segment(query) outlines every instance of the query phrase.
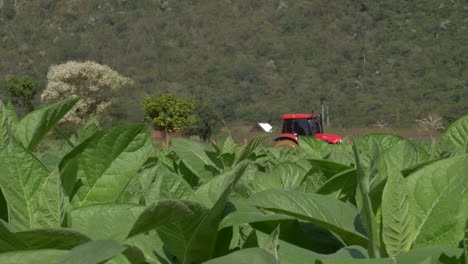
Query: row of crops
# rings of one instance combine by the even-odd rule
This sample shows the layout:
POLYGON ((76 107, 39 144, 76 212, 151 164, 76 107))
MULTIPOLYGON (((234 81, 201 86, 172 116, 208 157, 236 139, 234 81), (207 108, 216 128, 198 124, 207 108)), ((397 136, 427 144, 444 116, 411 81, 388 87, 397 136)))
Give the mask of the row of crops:
POLYGON ((372 135, 346 140, 342 145, 330 145, 312 138, 302 138, 299 149, 276 148, 266 147, 265 138, 259 137, 244 145, 239 145, 229 138, 218 144, 209 145, 182 139, 173 139, 170 149, 154 149, 147 125, 124 125, 101 130, 89 124, 82 128, 59 149, 43 138, 75 104, 77 99, 69 99, 39 108, 19 121, 10 105, 0 104, 0 263, 210 263, 283 263, 465 263, 468 250, 466 229, 468 214, 468 116, 459 119, 447 129, 436 145, 424 148, 406 139, 392 135, 372 135))

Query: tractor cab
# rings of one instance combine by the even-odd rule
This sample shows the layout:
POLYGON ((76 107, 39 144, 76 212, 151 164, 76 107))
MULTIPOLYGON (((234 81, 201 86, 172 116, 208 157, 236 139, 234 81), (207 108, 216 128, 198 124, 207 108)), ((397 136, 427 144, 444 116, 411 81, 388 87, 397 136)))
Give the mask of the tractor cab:
POLYGON ((282 116, 283 122, 282 130, 280 135, 275 139, 277 147, 281 146, 296 147, 299 141, 299 136, 313 136, 317 138, 325 141, 331 144, 336 144, 341 143, 342 137, 337 135, 327 134, 323 134, 323 124, 321 116, 317 114, 286 114, 282 116))

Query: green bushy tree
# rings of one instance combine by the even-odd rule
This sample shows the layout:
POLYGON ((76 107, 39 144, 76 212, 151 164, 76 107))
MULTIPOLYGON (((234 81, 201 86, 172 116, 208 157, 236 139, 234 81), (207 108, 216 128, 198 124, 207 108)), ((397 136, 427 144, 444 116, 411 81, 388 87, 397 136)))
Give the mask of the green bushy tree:
POLYGON ((169 132, 179 132, 183 131, 196 121, 196 117, 193 113, 196 107, 194 102, 181 98, 179 98, 172 94, 154 94, 145 98, 142 103, 142 108, 146 118, 152 122, 154 127, 159 130, 164 132, 164 136, 166 140, 166 145, 169 145, 169 132))
POLYGON ((3 5, 1 11, 3 18, 7 20, 10 20, 14 18, 16 14, 16 10, 14 4, 14 0, 5 0, 3 3, 3 5))
POLYGON ((222 124, 219 118, 212 108, 205 104, 198 104, 193 114, 196 116, 196 121, 187 128, 184 132, 184 134, 189 135, 195 135, 201 137, 205 141, 207 140, 214 134, 219 130, 222 124))
POLYGON ((5 87, 15 103, 25 107, 28 112, 32 111, 34 107, 33 106, 33 101, 34 97, 39 91, 41 87, 40 83, 28 77, 24 76, 8 76, 6 79, 6 83, 5 87))

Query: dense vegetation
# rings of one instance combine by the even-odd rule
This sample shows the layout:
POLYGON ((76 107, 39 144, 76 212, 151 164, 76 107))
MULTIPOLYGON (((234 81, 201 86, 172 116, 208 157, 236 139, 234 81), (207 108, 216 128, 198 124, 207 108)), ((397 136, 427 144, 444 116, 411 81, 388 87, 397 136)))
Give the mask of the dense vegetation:
POLYGON ((55 145, 43 138, 77 102, 75 97, 35 109, 19 121, 11 104, 0 104, 0 263, 163 263, 167 264, 218 263, 279 263, 286 264, 321 263, 463 263, 468 255, 468 116, 464 116, 449 126, 437 143, 426 149, 406 139, 392 135, 369 135, 335 146, 313 138, 302 138, 298 149, 265 147, 265 138, 259 137, 242 146, 228 138, 222 143, 209 146, 184 139, 173 139, 170 149, 157 149, 152 146, 147 125, 123 125, 103 129, 87 125, 66 141, 69 145, 55 145))
POLYGON ((33 1, 3 0, 0 15, 0 93, 3 93, 6 74, 23 75, 45 82, 48 69, 51 65, 74 60, 91 60, 109 66, 140 84, 148 93, 169 91, 207 103, 217 111, 224 120, 267 121, 278 118, 280 113, 297 111, 304 112, 317 111, 321 102, 329 105, 333 123, 345 126, 367 125, 382 120, 398 125, 414 124, 414 120, 432 111, 452 120, 468 113, 468 44, 468 2, 461 0, 445 1, 427 0, 405 1, 380 1, 356 0, 334 1, 321 0, 275 1, 260 0, 222 1, 198 0, 187 1, 159 0, 130 1, 126 0, 106 1, 81 0, 77 1, 59 1, 49 0, 33 1))

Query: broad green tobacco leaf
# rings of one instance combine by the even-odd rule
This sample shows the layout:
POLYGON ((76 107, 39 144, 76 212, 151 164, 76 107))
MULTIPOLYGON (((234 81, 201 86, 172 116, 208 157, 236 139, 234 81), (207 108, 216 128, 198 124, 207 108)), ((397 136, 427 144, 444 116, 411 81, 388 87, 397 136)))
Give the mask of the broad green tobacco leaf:
POLYGON ((149 186, 148 192, 145 196, 145 200, 147 204, 154 203, 162 199, 180 199, 191 200, 193 195, 193 191, 191 187, 181 176, 170 171, 164 168, 160 168, 155 171, 156 176, 153 183, 149 186))
POLYGON ((234 202, 231 198, 231 205, 235 210, 224 217, 219 226, 219 230, 220 229, 237 225, 268 221, 285 220, 294 220, 295 218, 291 216, 284 215, 278 214, 265 214, 261 211, 255 207, 247 203, 247 201, 243 199, 235 199, 234 202))
MULTIPOLYGON (((343 241, 330 231, 308 222, 295 219, 290 220, 284 219, 286 220, 275 220, 249 223, 253 228, 264 233, 271 234, 279 226, 281 226, 281 233, 278 239, 312 251, 322 254, 331 254, 343 247, 343 241)), ((276 216, 280 214, 272 214, 276 216)), ((259 240, 259 245, 263 245, 261 244, 259 240)))
POLYGON ((100 204, 73 210, 72 215, 72 229, 83 233, 95 240, 110 239, 122 243, 131 237, 183 219, 193 214, 188 207, 182 202, 175 200, 163 200, 158 203, 147 207, 131 204, 100 204))
POLYGON ((58 170, 57 168, 49 174, 41 188, 39 195, 39 208, 34 215, 38 222, 41 227, 61 227, 65 217, 66 212, 65 207, 65 199, 58 170))
POLYGON ((407 168, 410 168, 414 166, 423 162, 427 161, 429 157, 427 153, 421 152, 414 144, 407 140, 403 140, 388 148, 380 154, 377 163, 377 172, 376 176, 372 180, 371 189, 378 185, 389 177, 397 175, 401 175, 401 171, 407 168))
POLYGON ((0 103, 0 150, 4 146, 6 145, 10 135, 11 124, 10 119, 5 106, 1 100, 0 103))
POLYGON ((258 172, 254 180, 254 186, 257 191, 261 191, 266 190, 272 188, 278 188, 292 190, 296 189, 302 182, 306 176, 307 172, 304 168, 299 165, 295 163, 289 162, 284 162, 277 165, 271 169, 271 171, 265 173, 261 172, 258 172))
POLYGON ((196 142, 185 139, 172 139, 171 150, 175 152, 178 157, 180 158, 188 169, 199 178, 205 181, 209 180, 215 175, 219 173, 219 169, 211 160, 207 155, 203 146, 196 142))
POLYGON ((321 160, 317 160, 313 159, 308 161, 312 164, 313 168, 317 169, 323 172, 324 174, 328 179, 332 177, 337 174, 349 169, 351 169, 351 167, 339 163, 331 162, 333 161, 321 160))
POLYGON ((322 140, 317 139, 313 137, 300 137, 300 141, 299 148, 305 152, 306 153, 307 153, 308 158, 317 159, 321 159, 323 158, 330 153, 330 145, 324 141, 322 140))
POLYGON ((465 234, 463 242, 464 250, 464 254, 465 262, 468 262, 468 218, 466 219, 465 230, 465 234))
POLYGON ((258 137, 253 139, 245 146, 244 146, 239 155, 236 155, 236 164, 238 164, 243 161, 247 159, 251 159, 256 150, 261 146, 266 139, 268 137, 264 136, 260 136, 258 137))
POLYGON ((355 194, 357 185, 356 169, 352 168, 354 169, 349 169, 341 172, 335 175, 326 181, 317 191, 316 193, 330 196, 343 201, 354 199, 355 194))
POLYGON ((275 258, 275 257, 268 252, 263 249, 259 248, 250 248, 246 249, 243 249, 232 253, 222 257, 212 259, 206 262, 202 262, 205 264, 254 264, 252 263, 259 264, 272 264, 279 263, 275 258))
POLYGON ((102 131, 94 135, 75 148, 63 158, 60 164, 60 174, 65 192, 70 198, 74 207, 83 207, 94 204, 103 203, 112 203, 117 201, 129 183, 153 152, 153 148, 149 135, 149 131, 147 125, 124 125, 110 128, 102 131))
POLYGON ((125 247, 112 240, 95 240, 81 245, 74 248, 68 253, 60 258, 57 262, 59 264, 78 264, 82 263, 93 264, 101 263, 121 253, 125 250, 125 247))
MULTIPOLYGON (((372 258, 378 257, 380 255, 379 248, 380 243, 379 238, 376 218, 372 208, 372 203, 369 195, 370 189, 370 175, 372 174, 372 170, 369 174, 365 172, 360 160, 360 154, 355 143, 353 141, 353 150, 355 158, 356 169, 357 183, 356 200, 360 214, 360 218, 367 233, 368 239, 368 243, 367 247, 369 255, 372 258)), ((370 161, 371 169, 374 162, 376 154, 375 152, 376 146, 374 142, 370 161)))
POLYGON ((16 125, 19 121, 18 117, 15 110, 13 103, 9 100, 6 106, 6 112, 9 117, 11 124, 11 125, 16 126, 16 125))
MULTIPOLYGON (((321 263, 329 260, 331 264, 334 261, 343 261, 340 263, 346 263, 346 261, 350 262, 354 259, 363 261, 368 257, 365 249, 359 246, 355 246, 345 247, 332 254, 320 254, 315 252, 289 243, 280 239, 278 242, 278 251, 277 249, 279 263, 295 264, 314 263, 321 263)), ((259 231, 256 231, 256 235, 258 240, 260 244, 262 244, 269 239, 269 235, 259 231)))
POLYGON ((194 235, 197 228, 201 222, 210 210, 203 205, 199 203, 188 201, 183 201, 186 206, 194 213, 187 218, 186 218, 181 221, 166 225, 161 227, 156 230, 159 236, 163 242, 166 249, 176 256, 181 263, 184 258, 185 253, 194 235))
POLYGON ((463 239, 463 234, 466 220, 468 216, 468 154, 438 161, 424 167, 411 174, 406 178, 409 193, 413 195, 412 204, 414 211, 415 220, 414 241, 413 248, 418 248, 434 246, 437 247, 457 247, 459 242, 463 239))
POLYGON ((367 238, 356 230, 355 222, 358 217, 358 213, 356 209, 350 205, 330 197, 313 193, 305 193, 294 191, 277 190, 273 189, 255 194, 248 199, 250 204, 267 210, 292 216, 305 221, 310 222, 320 227, 327 229, 341 237, 348 245, 358 245, 367 246, 367 238))
POLYGON ((37 229, 18 232, 15 233, 16 237, 21 240, 28 250, 49 249, 56 249, 69 250, 77 246, 91 241, 91 238, 81 233, 77 232, 73 230, 62 228, 55 228, 53 229, 37 229))
POLYGON ((45 106, 34 111, 25 116, 17 125, 15 129, 15 134, 25 147, 32 151, 33 151, 42 139, 53 126, 75 105, 79 98, 71 98, 52 104, 45 106))
POLYGON ((36 157, 15 140, 9 140, 8 144, 0 151, 0 185, 3 194, 8 206, 8 210, 9 224, 16 230, 20 231, 42 226, 37 221, 36 213, 41 209, 39 204, 42 187, 50 173, 36 157))
POLYGON ((0 253, 12 251, 16 251, 26 249, 27 247, 10 229, 7 223, 6 223, 1 220, 0 221, 0 253))
POLYGON ((360 153, 364 155, 371 156, 373 151, 373 144, 376 143, 381 151, 385 151, 387 149, 400 142, 406 140, 401 137, 396 135, 384 134, 370 134, 363 137, 354 138, 355 143, 359 148, 360 153))
POLYGON ((221 148, 222 154, 230 153, 234 153, 236 150, 238 146, 230 136, 226 138, 226 139, 223 143, 221 148))
POLYGON ((232 175, 225 179, 223 191, 216 202, 199 223, 191 237, 185 252, 183 262, 185 264, 198 263, 210 259, 214 256, 217 245, 218 231, 218 227, 221 221, 228 198, 232 191, 235 185, 243 174, 249 164, 249 161, 243 161, 236 166, 232 175))
POLYGON ((389 256, 395 256, 410 250, 413 241, 414 229, 414 223, 413 212, 408 190, 405 180, 401 174, 390 174, 383 191, 382 204, 382 238, 389 256))
POLYGON ((174 223, 185 219, 190 217, 193 213, 188 206, 186 206, 183 202, 176 200, 160 200, 159 202, 149 206, 140 214, 134 223, 127 237, 128 238, 144 233, 162 226, 174 223))
MULTIPOLYGON (((450 260, 455 259, 460 255, 461 250, 454 248, 430 248, 423 248, 412 250, 408 252, 403 253, 397 256, 389 258, 376 258, 372 259, 352 258, 336 258, 324 257, 317 263, 326 264, 417 264, 428 264, 451 263, 459 263, 457 260, 451 261, 450 260), (441 256, 447 256, 452 259, 450 259, 448 262, 440 260, 444 257, 441 256)), ((355 255, 357 252, 354 252, 355 255)))
POLYGON ((441 137, 437 145, 440 150, 446 150, 453 153, 468 153, 468 115, 467 115, 457 120, 449 126, 441 137))
POLYGON ((193 194, 193 200, 201 203, 210 208, 214 205, 219 198, 221 193, 224 191, 224 183, 227 178, 232 175, 233 171, 229 171, 220 175, 218 175, 198 187, 193 194))
POLYGON ((2 253, 0 253, 0 263, 7 264, 25 263, 44 264, 56 263, 62 257, 69 252, 65 250, 45 249, 43 250, 39 250, 17 251, 2 253))
POLYGON ((277 254, 278 248, 278 243, 280 231, 280 227, 278 224, 278 226, 270 235, 267 240, 260 244, 261 249, 262 248, 274 256, 277 261, 278 259, 278 252, 277 254))
POLYGON ((127 238, 127 236, 138 217, 144 210, 144 206, 129 204, 99 204, 73 210, 71 215, 72 221, 71 227, 72 229, 87 235, 95 240, 100 240, 111 239, 123 243, 127 238))

